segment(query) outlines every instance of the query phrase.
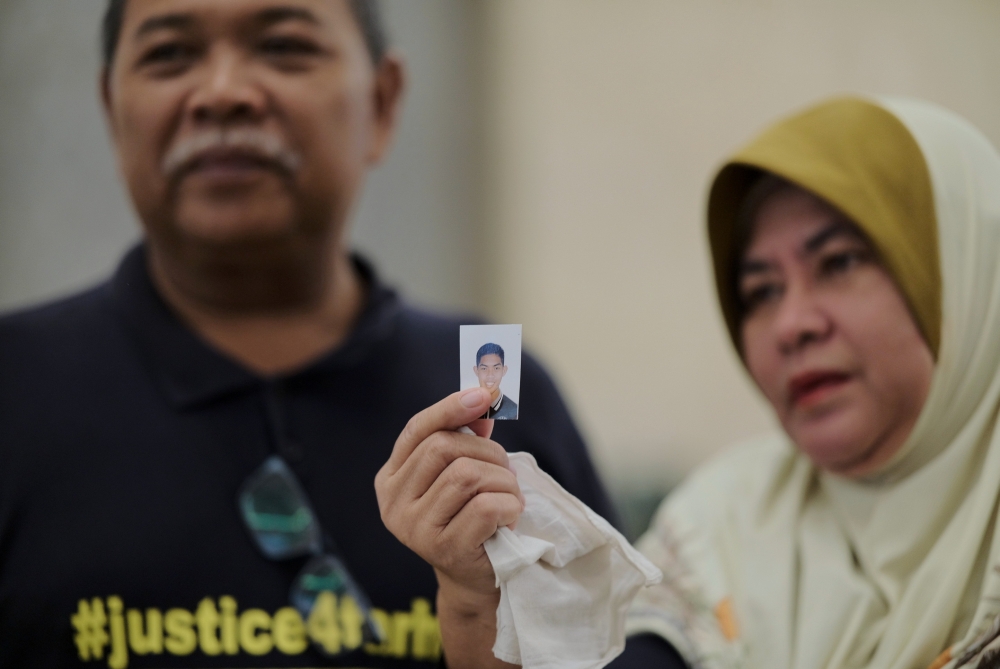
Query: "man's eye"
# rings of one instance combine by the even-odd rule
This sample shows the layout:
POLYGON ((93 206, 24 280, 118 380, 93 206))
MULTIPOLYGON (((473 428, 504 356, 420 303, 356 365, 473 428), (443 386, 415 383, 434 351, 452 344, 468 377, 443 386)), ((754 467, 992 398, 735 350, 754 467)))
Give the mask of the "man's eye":
POLYGON ((189 57, 192 50, 182 43, 176 42, 172 42, 159 45, 149 50, 142 58, 141 62, 144 64, 170 64, 179 62, 189 57))
POLYGON ((260 47, 261 51, 270 56, 294 56, 311 55, 319 52, 319 48, 313 43, 303 39, 286 37, 273 37, 263 41, 260 47))

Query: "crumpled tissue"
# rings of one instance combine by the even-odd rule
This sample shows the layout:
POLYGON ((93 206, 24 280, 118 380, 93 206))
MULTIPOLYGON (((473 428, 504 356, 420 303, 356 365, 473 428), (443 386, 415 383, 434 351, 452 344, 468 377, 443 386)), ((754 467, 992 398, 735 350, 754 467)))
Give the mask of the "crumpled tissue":
POLYGON ((538 467, 533 455, 513 452, 508 457, 527 503, 515 529, 501 528, 483 545, 495 571, 501 598, 497 614, 497 636, 493 651, 496 658, 531 669, 601 669, 621 653, 625 645, 625 619, 629 605, 640 588, 660 582, 662 572, 634 548, 609 523, 568 492, 538 467))

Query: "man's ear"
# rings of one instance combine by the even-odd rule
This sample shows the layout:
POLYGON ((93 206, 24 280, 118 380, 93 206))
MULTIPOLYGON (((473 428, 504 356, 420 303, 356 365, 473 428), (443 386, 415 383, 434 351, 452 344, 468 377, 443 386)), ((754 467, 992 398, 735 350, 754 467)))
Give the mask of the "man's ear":
POLYGON ((372 164, 377 164, 382 160, 391 144, 397 126, 406 84, 406 71, 405 64, 401 56, 393 51, 385 54, 375 70, 375 81, 373 95, 374 134, 373 143, 369 157, 372 164))
POLYGON ((113 122, 111 90, 111 72, 109 66, 104 66, 101 70, 99 77, 99 89, 102 107, 107 125, 113 136, 115 130, 113 122))

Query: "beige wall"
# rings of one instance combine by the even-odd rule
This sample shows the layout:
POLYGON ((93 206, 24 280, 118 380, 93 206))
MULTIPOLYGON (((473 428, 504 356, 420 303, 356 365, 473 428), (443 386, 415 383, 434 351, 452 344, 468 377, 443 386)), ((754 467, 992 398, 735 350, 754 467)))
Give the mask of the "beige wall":
MULTIPOLYGON (((858 91, 919 95, 959 110, 1000 143, 1000 3, 996 0, 461 0, 390 0, 386 5, 390 27, 413 67, 413 80, 398 143, 387 164, 373 175, 359 212, 355 238, 407 294, 436 306, 481 308, 498 320, 525 324, 525 341, 549 363, 612 481, 642 486, 672 479, 722 445, 770 427, 769 418, 730 351, 714 304, 701 225, 704 192, 710 171, 725 155, 776 116, 835 92, 858 91)), ((0 309, 68 292, 103 275, 135 235, 133 217, 118 184, 95 97, 96 33, 103 0, 0 0, 0 309)))
POLYGON ((499 318, 524 324, 525 339, 552 367, 613 483, 642 486, 673 478, 728 442, 771 428, 771 418, 732 353, 715 306, 702 227, 703 204, 708 177, 723 157, 776 117, 830 94, 852 91, 923 96, 962 113, 1000 143, 1000 1, 950 2, 833 0, 806 2, 754 0, 506 0, 489 4, 489 220, 494 259, 491 305, 499 318))

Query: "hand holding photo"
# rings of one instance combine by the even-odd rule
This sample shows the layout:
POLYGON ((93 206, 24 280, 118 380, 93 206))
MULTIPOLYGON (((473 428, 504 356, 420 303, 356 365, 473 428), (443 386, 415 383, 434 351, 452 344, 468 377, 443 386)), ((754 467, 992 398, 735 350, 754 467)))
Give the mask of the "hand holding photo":
POLYGON ((483 417, 499 420, 517 420, 521 369, 521 325, 471 325, 460 327, 460 365, 462 390, 479 386, 488 390, 492 396, 491 408, 483 417))

